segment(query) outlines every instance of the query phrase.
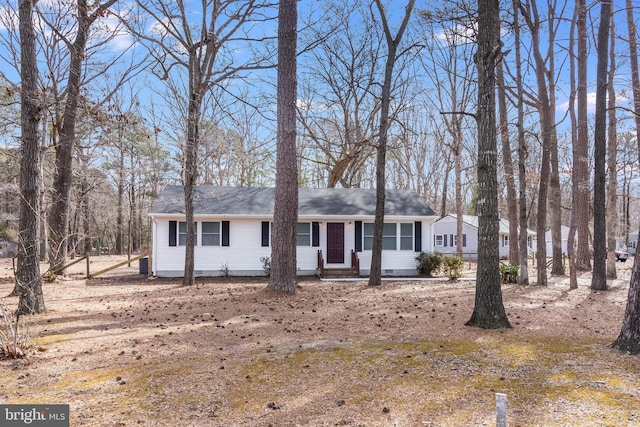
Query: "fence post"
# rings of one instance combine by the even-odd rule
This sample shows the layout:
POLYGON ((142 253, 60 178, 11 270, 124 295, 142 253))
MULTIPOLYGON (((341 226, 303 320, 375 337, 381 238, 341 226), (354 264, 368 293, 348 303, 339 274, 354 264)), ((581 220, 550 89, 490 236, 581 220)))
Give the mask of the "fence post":
POLYGON ((90 252, 86 252, 86 278, 89 279, 90 277, 90 252))
POLYGON ((496 427, 507 427, 506 420, 506 411, 507 395, 503 393, 496 393, 496 427))

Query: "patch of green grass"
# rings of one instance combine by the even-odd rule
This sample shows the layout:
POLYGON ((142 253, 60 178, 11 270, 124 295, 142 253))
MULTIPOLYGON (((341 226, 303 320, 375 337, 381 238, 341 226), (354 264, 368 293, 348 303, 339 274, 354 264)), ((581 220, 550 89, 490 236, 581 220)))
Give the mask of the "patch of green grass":
POLYGON ((537 422, 537 409, 547 413, 549 406, 576 408, 583 403, 596 408, 602 417, 616 419, 640 405, 640 396, 628 378, 628 372, 622 367, 613 365, 610 373, 589 372, 589 360, 612 356, 602 340, 535 339, 524 342, 515 337, 507 337, 500 341, 487 344, 450 340, 410 343, 356 342, 315 349, 305 349, 286 354, 272 353, 259 358, 241 370, 242 377, 248 378, 245 386, 239 385, 230 397, 233 407, 260 413, 266 402, 274 400, 274 396, 293 403, 303 395, 315 395, 323 398, 344 399, 352 405, 362 406, 375 402, 387 402, 397 408, 407 408, 415 414, 430 414, 445 424, 467 423, 476 418, 478 409, 488 414, 495 412, 495 392, 507 393, 512 417, 519 423, 528 424, 537 422))

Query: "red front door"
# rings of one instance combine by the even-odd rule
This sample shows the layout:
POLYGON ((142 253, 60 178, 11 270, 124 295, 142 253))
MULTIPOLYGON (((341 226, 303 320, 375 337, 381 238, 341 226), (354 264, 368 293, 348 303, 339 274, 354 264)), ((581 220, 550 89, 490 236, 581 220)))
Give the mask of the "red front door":
POLYGON ((344 223, 327 223, 327 263, 344 263, 344 223))

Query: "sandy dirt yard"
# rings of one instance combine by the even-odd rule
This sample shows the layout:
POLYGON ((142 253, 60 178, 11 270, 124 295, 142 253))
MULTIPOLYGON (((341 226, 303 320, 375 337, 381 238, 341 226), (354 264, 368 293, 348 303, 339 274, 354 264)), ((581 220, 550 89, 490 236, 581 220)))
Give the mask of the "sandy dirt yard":
MULTIPOLYGON (((566 277, 553 277, 548 287, 503 285, 503 299, 513 329, 485 330, 463 326, 473 310, 474 281, 390 281, 377 288, 368 288, 365 282, 332 282, 302 279, 294 297, 266 291, 266 279, 228 278, 200 278, 195 286, 182 287, 179 280, 150 279, 138 274, 138 262, 93 279, 84 279, 85 264, 74 266, 67 277, 44 283, 47 313, 21 319, 21 330, 28 333, 31 345, 27 358, 0 360, 0 402, 9 403, 70 404, 71 426, 495 426, 495 394, 506 393, 508 426, 640 426, 640 358, 610 348, 622 325, 632 259, 618 265, 619 277, 607 292, 591 292, 589 275, 581 275, 579 290, 569 291, 566 277)), ((14 310, 18 298, 7 296, 13 288, 13 274, 8 262, 0 264, 0 304, 14 310)), ((93 257, 90 266, 93 272, 124 258, 111 256, 93 257)))

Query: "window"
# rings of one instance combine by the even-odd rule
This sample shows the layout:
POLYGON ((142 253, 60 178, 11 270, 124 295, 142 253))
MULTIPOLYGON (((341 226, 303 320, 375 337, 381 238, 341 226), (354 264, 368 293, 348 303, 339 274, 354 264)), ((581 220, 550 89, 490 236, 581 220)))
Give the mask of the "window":
POLYGON ((444 239, 443 235, 435 235, 435 246, 439 246, 440 247, 444 246, 443 241, 444 243, 444 239))
POLYGON ((297 246, 311 246, 311 223, 305 222, 307 223, 297 223, 297 246))
MULTIPOLYGON (((179 222, 178 225, 178 246, 185 246, 186 244, 186 234, 187 236, 186 227, 186 222, 179 222)), ((194 222, 194 245, 198 246, 197 245, 197 235, 198 233, 197 222, 194 222)))
POLYGON ((505 247, 509 246, 509 236, 507 235, 503 235, 503 246, 505 247))
POLYGON ((413 241, 414 243, 413 234, 413 224, 409 223, 401 223, 400 226, 401 233, 400 234, 400 250, 413 250, 413 241))
MULTIPOLYGON (((395 223, 384 223, 383 228, 383 233, 382 250, 397 250, 397 228, 395 223)), ((363 232, 364 246, 364 250, 373 250, 374 223, 365 223, 363 232)))
POLYGON ((365 223, 364 225, 363 223, 363 228, 364 250, 372 250, 373 246, 374 224, 370 223, 365 223))
MULTIPOLYGON (((458 240, 458 236, 457 235, 453 235, 453 243, 452 245, 457 247, 458 240)), ((462 237, 462 246, 465 247, 466 247, 466 234, 463 234, 462 237)))
POLYGON ((383 235, 382 250, 396 250, 397 246, 397 241, 396 236, 397 232, 397 228, 395 223, 385 223, 383 226, 383 235))
POLYGON ((221 231, 220 222, 202 222, 202 232, 201 230, 202 238, 202 246, 220 246, 221 240, 221 231))

